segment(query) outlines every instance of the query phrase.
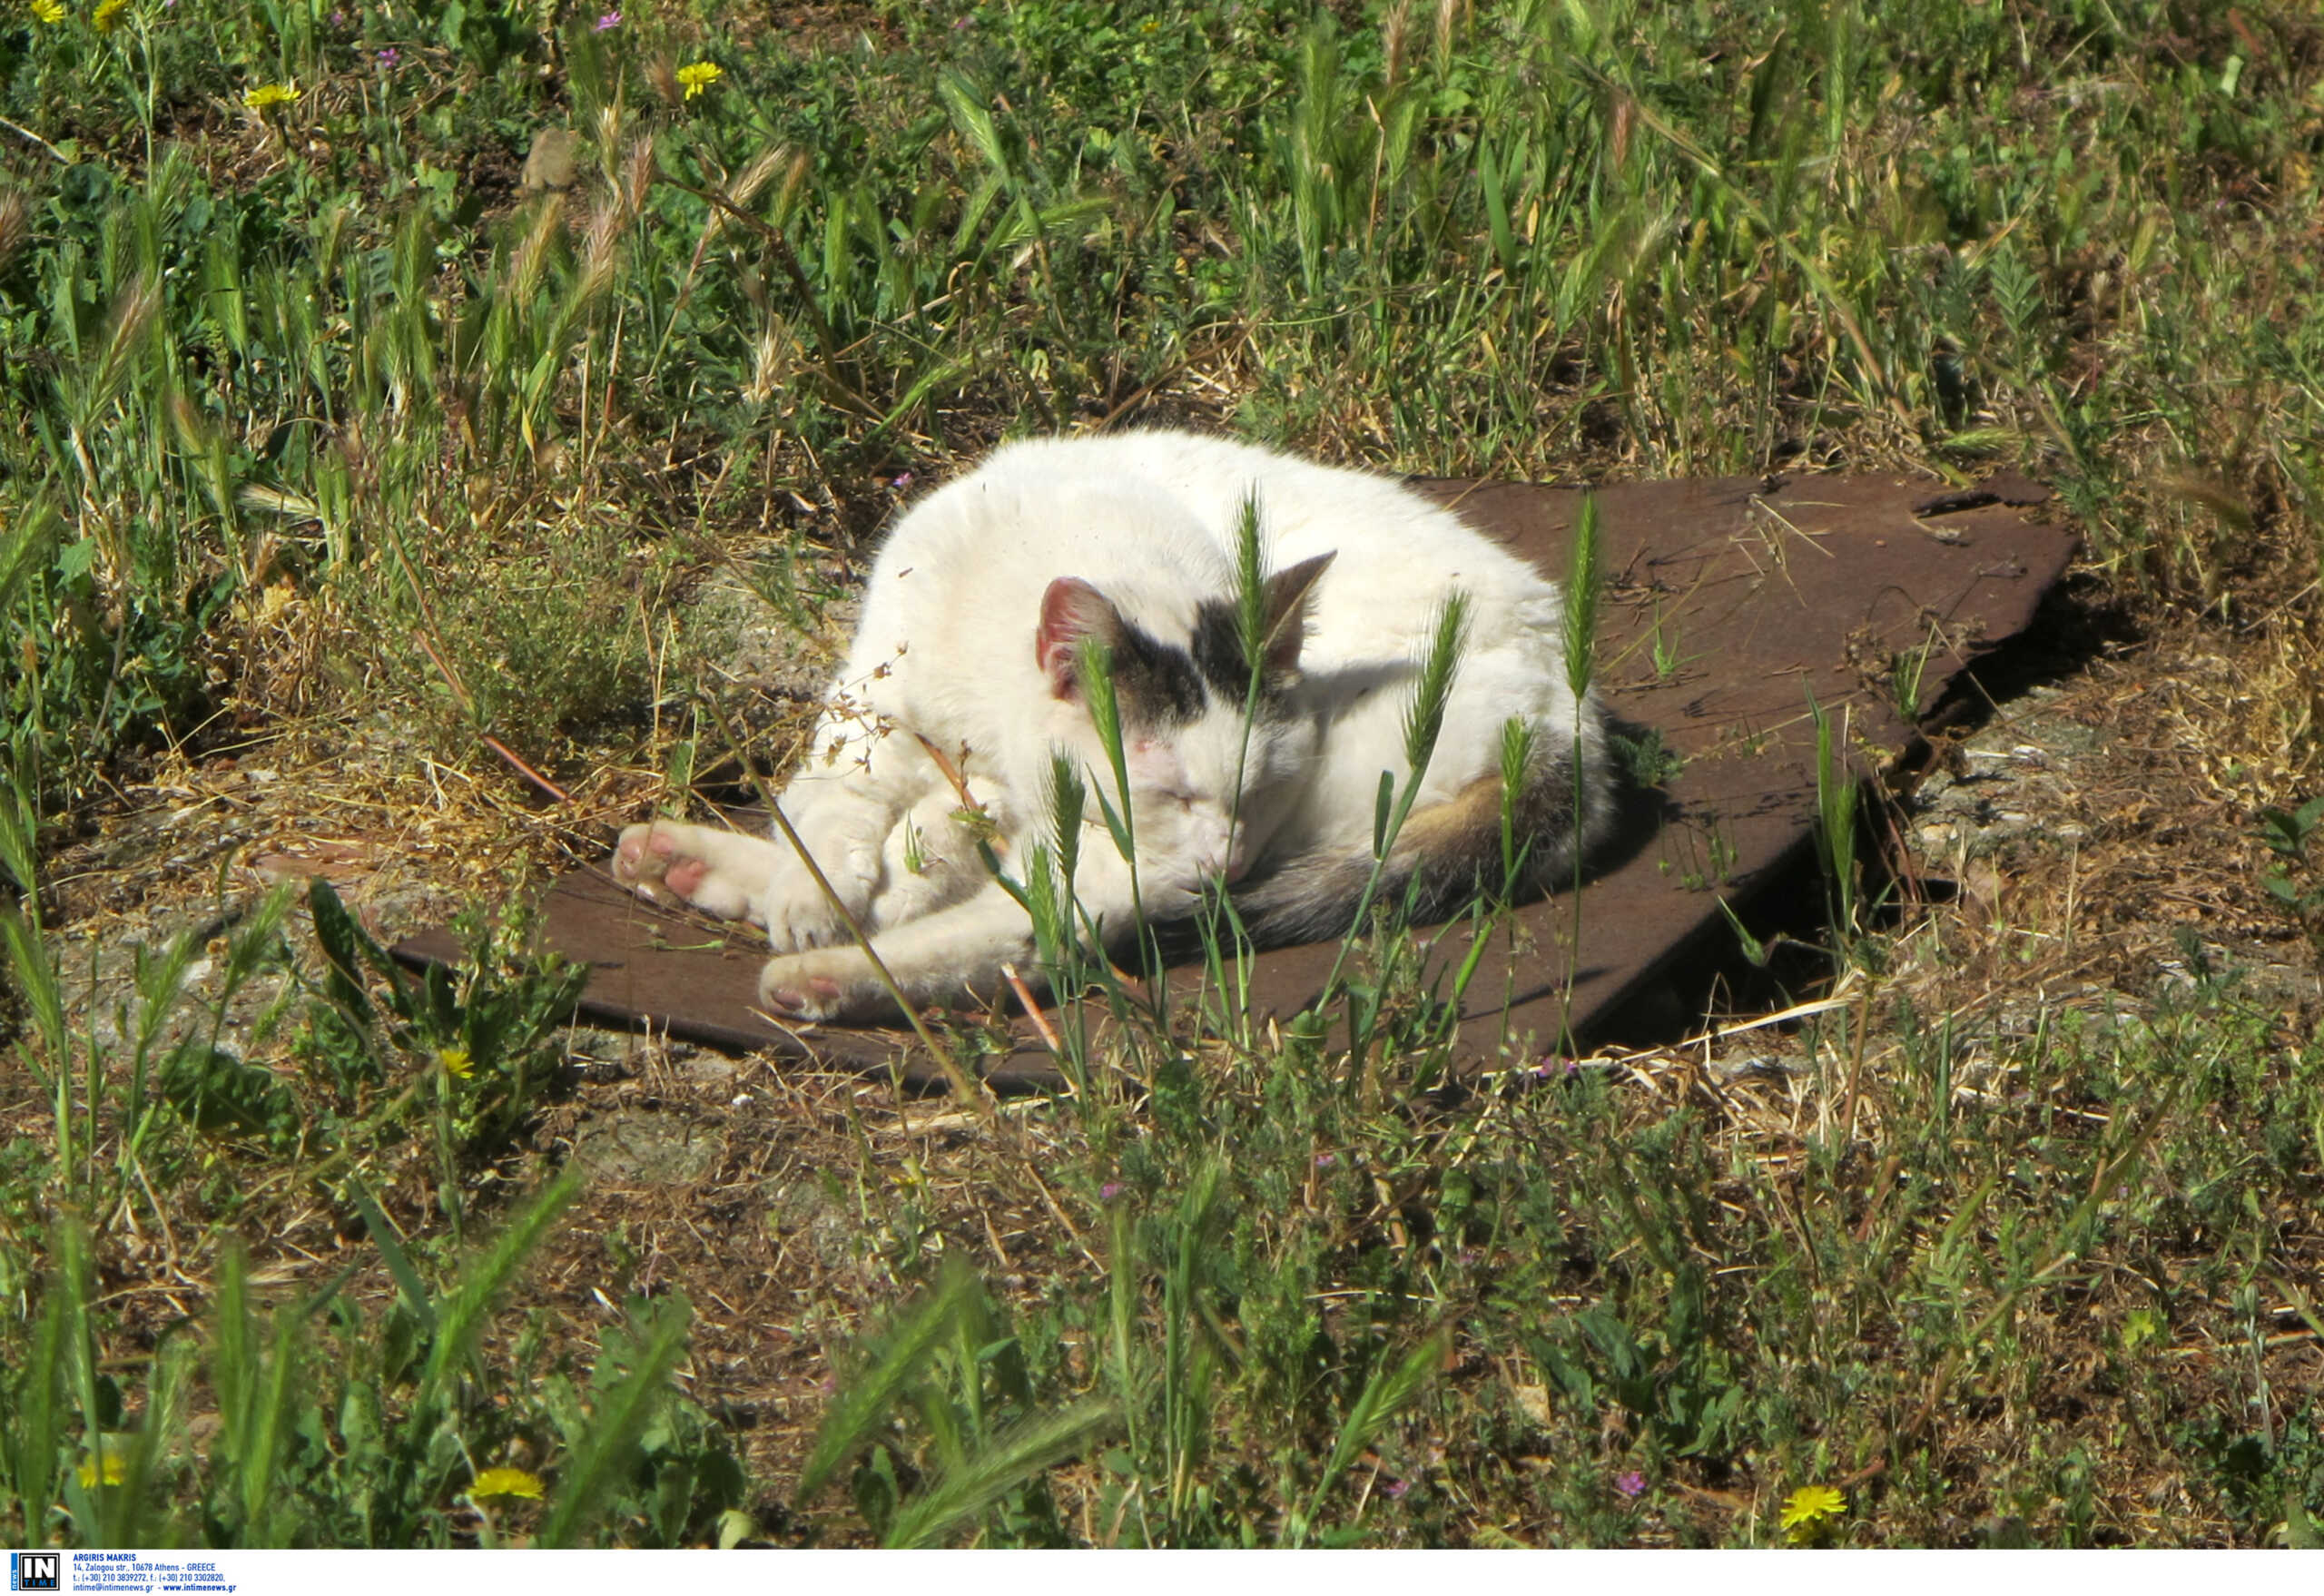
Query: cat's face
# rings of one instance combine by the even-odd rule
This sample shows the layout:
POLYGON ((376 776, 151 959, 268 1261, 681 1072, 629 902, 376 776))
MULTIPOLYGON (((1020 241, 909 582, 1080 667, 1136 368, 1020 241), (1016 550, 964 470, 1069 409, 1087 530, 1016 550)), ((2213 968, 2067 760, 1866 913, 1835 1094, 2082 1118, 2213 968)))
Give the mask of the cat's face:
POLYGON ((1187 889, 1205 880, 1242 880, 1280 820, 1317 744, 1319 732, 1313 720, 1255 717, 1246 740, 1242 703, 1214 699, 1209 711, 1193 722, 1165 727, 1143 727, 1126 733, 1125 754, 1141 863, 1161 879, 1187 889))
MULTIPOLYGON (((1289 712, 1307 606, 1331 557, 1323 556, 1280 573, 1265 584, 1265 638, 1256 704, 1235 605, 1221 599, 1203 602, 1185 639, 1159 637, 1125 618, 1104 594, 1070 577, 1053 583, 1045 596, 1037 648, 1055 698, 1085 705, 1078 648, 1085 637, 1106 644, 1123 723, 1124 756, 1142 869, 1188 891, 1204 879, 1240 880, 1296 795, 1297 780, 1315 753, 1321 733, 1312 720, 1289 712)), ((1103 754, 1090 762, 1094 771, 1104 769, 1103 754)))

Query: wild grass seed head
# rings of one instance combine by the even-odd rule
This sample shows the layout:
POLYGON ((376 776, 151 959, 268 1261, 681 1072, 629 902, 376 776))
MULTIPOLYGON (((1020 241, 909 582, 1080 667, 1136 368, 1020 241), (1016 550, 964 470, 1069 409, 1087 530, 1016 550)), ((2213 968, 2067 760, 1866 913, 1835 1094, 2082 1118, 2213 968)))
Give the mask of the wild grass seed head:
POLYGON ((602 205, 591 216, 585 238, 582 270, 575 284, 576 310, 594 302, 612 283, 618 261, 620 238, 635 212, 618 203, 602 205))
POLYGON ((1563 595, 1562 632, 1564 663, 1568 685, 1577 702, 1586 695, 1592 682, 1600 580, 1600 517, 1595 495, 1585 493, 1578 517, 1563 595))
POLYGON ((728 186, 726 195, 727 202, 739 210, 747 209, 780 168, 793 161, 792 153, 785 146, 778 143, 769 145, 752 160, 728 186))
POLYGON ((1409 768, 1415 781, 1427 767, 1442 729, 1444 714, 1466 639, 1470 600, 1466 593, 1454 589, 1439 606, 1432 626, 1431 641, 1415 693, 1403 722, 1404 750, 1409 768))
POLYGON ((11 187, 0 187, 0 269, 5 269, 11 259, 21 248, 29 233, 30 204, 23 190, 11 187))
POLYGON ((1504 875, 1512 885, 1521 862, 1519 856, 1525 841, 1518 836, 1517 816, 1531 773, 1535 739, 1533 725, 1521 715, 1512 715, 1502 723, 1499 749, 1501 784, 1500 820, 1504 875))
POLYGON ((656 173, 655 136, 649 133, 640 137, 629 149, 622 183, 623 199, 629 213, 634 216, 643 212, 646 196, 656 173))
POLYGON ((1237 621, 1244 658, 1256 679, 1267 648, 1266 596, 1259 527, 1259 510, 1256 491, 1249 491, 1242 499, 1236 524, 1236 586, 1237 621))
POLYGON ((519 307, 528 305, 538 291, 550 255, 561 233, 566 204, 562 193, 550 193, 539 202, 529 224, 508 259, 507 276, 515 303, 519 307))
POLYGON ((1065 751, 1053 751, 1047 797, 1053 820, 1055 849, 1060 870, 1068 886, 1075 874, 1087 793, 1077 764, 1065 751))
POLYGON ((1100 805, 1118 847, 1126 860, 1132 859, 1134 849, 1125 747, 1118 696, 1111 667, 1111 648, 1095 637, 1083 637, 1077 647, 1077 676, 1107 758, 1122 808, 1118 814, 1110 807, 1102 790, 1098 793, 1100 805))

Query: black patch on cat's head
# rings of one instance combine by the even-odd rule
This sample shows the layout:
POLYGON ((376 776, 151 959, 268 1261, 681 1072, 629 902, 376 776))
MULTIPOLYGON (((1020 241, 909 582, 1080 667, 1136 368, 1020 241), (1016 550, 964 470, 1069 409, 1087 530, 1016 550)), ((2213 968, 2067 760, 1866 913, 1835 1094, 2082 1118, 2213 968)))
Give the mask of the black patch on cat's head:
MULTIPOLYGON (((1328 552, 1274 574, 1265 580, 1262 603, 1263 656, 1261 663, 1260 702, 1264 706, 1279 703, 1299 675, 1298 664, 1310 602, 1317 584, 1334 557, 1328 552)), ((1230 600, 1210 600, 1199 605, 1191 643, 1191 659, 1213 691, 1229 704, 1241 704, 1249 689, 1252 665, 1245 650, 1239 606, 1230 600)))
POLYGON ((1125 617, 1110 644, 1111 671, 1125 722, 1145 724, 1190 724, 1201 718, 1207 707, 1202 674, 1187 650, 1161 642, 1125 617))
POLYGON ((1078 578, 1064 577, 1053 581, 1044 594, 1035 647, 1037 660, 1057 698, 1072 700, 1083 698, 1078 652, 1085 642, 1102 645, 1109 658, 1108 670, 1124 722, 1146 726, 1194 722, 1206 712, 1202 677, 1186 650, 1162 642, 1127 618, 1105 594, 1078 578))
MULTIPOLYGON (((1243 647, 1238 607, 1227 600, 1208 600, 1199 605, 1191 641, 1191 660, 1210 689, 1225 702, 1239 704, 1246 697, 1250 683, 1250 667, 1243 647)), ((1279 696, 1289 682, 1286 675, 1270 670, 1263 677, 1260 689, 1263 701, 1279 696)))

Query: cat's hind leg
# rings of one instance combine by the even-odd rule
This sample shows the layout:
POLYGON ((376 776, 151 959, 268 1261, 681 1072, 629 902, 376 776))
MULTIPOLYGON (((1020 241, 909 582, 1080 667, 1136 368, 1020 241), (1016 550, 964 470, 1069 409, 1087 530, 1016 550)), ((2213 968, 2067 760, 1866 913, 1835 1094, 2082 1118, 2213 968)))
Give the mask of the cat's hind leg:
MULTIPOLYGON (((979 836, 1002 833, 1010 822, 1003 793, 981 775, 967 780, 965 795, 916 738, 899 736, 862 747, 856 758, 831 762, 795 776, 781 799, 794 825, 848 910, 867 931, 896 926, 940 911, 974 894, 988 879, 976 846, 979 836)), ((769 941, 777 952, 840 945, 852 938, 802 862, 788 854, 777 867, 767 898, 769 941)))
MULTIPOLYGON (((913 1007, 993 1000, 1002 985, 1001 965, 1013 964, 1027 979, 1039 979, 1034 936, 1029 913, 1001 885, 990 882, 966 899, 874 934, 871 945, 913 1007)), ((777 956, 763 966, 759 991, 769 1010, 787 1018, 813 1020, 863 1020, 894 1017, 895 1003, 862 947, 841 946, 777 956)), ((1078 910, 1099 925, 1110 941, 1127 936, 1137 920, 1128 871, 1118 856, 1106 850, 1086 859, 1075 883, 1078 910)), ((1177 889, 1156 886, 1146 893, 1148 911, 1182 912, 1187 895, 1177 889)))
POLYGON ((990 880, 977 846, 980 835, 998 841, 993 805, 998 797, 970 789, 982 811, 963 804, 959 793, 948 786, 931 792, 901 817, 883 845, 880 885, 870 905, 869 927, 887 930, 940 911, 971 896, 990 880))
MULTIPOLYGON (((866 928, 879 921, 886 854, 895 850, 894 836, 903 829, 898 818, 914 794, 852 771, 846 779, 800 776, 784 791, 780 801, 803 843, 847 913, 866 928)), ((776 858, 765 889, 763 921, 771 946, 779 952, 842 944, 852 939, 846 921, 807 865, 786 842, 775 842, 776 858)))
MULTIPOLYGON (((1012 961, 1031 972, 1034 945, 1027 912, 998 885, 990 885, 969 899, 874 935, 872 945, 912 1006, 956 1003, 967 997, 989 1000, 999 987, 999 965, 1012 961)), ((776 956, 763 966, 760 996, 770 1010, 787 1019, 822 1020, 893 1018, 896 1005, 862 948, 850 944, 776 956)))

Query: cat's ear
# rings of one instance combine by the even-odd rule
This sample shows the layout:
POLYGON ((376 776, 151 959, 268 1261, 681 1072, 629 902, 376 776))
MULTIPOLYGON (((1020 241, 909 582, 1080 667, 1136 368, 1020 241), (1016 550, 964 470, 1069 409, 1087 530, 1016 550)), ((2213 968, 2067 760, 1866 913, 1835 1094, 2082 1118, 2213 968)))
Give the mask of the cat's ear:
POLYGON ((1267 578, 1265 585, 1265 642, 1264 665, 1270 674, 1289 673, 1297 670, 1310 606, 1317 583, 1336 555, 1328 551, 1280 571, 1267 578))
POLYGON ((1044 594, 1037 638, 1037 660, 1056 698, 1071 699, 1078 696, 1078 646, 1085 637, 1110 645, 1119 636, 1123 624, 1118 609, 1100 591, 1077 577, 1053 579, 1044 594))

